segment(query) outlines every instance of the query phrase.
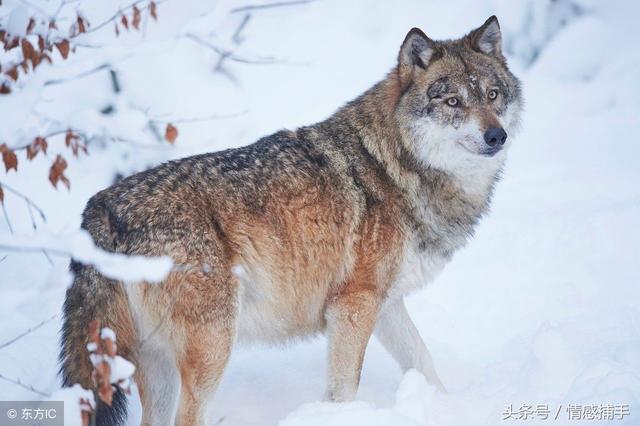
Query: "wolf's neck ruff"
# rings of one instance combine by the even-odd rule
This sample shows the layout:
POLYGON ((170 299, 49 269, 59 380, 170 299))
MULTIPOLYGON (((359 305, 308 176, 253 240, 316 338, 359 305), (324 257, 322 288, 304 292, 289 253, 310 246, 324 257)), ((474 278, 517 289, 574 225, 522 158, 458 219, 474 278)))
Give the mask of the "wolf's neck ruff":
MULTIPOLYGON (((360 144, 376 161, 376 165, 393 183, 405 206, 403 210, 409 225, 416 237, 421 250, 444 255, 448 257, 472 235, 474 227, 488 209, 494 186, 500 175, 503 158, 488 159, 477 156, 470 156, 465 168, 447 170, 424 161, 414 147, 424 141, 402 128, 397 118, 398 101, 401 94, 397 73, 395 69, 384 79, 358 98, 347 105, 325 123, 317 125, 319 129, 329 126, 340 126, 354 130, 354 138, 344 138, 342 143, 360 144)), ((438 135, 425 135, 424 138, 433 137, 430 143, 439 144, 438 135)))

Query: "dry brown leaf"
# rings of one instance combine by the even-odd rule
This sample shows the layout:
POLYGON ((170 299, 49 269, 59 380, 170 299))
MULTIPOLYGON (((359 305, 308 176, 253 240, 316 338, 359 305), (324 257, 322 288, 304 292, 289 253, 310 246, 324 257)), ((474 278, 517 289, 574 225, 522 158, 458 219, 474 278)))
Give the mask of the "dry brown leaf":
POLYGON ((1 185, 0 186, 0 204, 3 204, 4 202, 4 191, 1 185))
POLYGON ((129 30, 129 26, 128 21, 126 15, 123 14, 121 20, 122 25, 124 26, 126 30, 129 30))
POLYGON ((69 147, 72 141, 75 137, 75 136, 70 128, 66 133, 65 136, 65 146, 69 147))
POLYGON ((157 7, 155 2, 153 1, 151 1, 149 5, 150 16, 155 20, 157 20, 157 7))
POLYGON ((63 59, 67 59, 67 58, 69 54, 70 47, 70 43, 68 39, 65 39, 57 43, 56 42, 56 47, 57 47, 63 59))
POLYGON ((26 150, 26 153, 27 159, 31 161, 36 156, 38 151, 35 150, 32 146, 33 145, 29 145, 26 150))
POLYGON ((47 148, 48 148, 48 144, 45 138, 43 137, 37 137, 35 141, 35 144, 39 147, 42 152, 46 154, 47 148))
POLYGON ((133 6, 133 10, 132 25, 137 31, 139 28, 140 23, 141 19, 141 14, 139 9, 135 6, 133 6))
POLYGON ((166 129, 165 134, 165 138, 169 143, 173 144, 177 138, 178 136, 178 131, 176 127, 170 123, 168 123, 166 129))
POLYGON ((6 73, 12 80, 17 81, 18 77, 18 71, 17 66, 13 66, 13 67, 9 69, 6 73))
POLYGON ((120 33, 119 28, 116 22, 115 24, 115 31, 116 37, 118 37, 120 33))
POLYGON ((82 17, 79 16, 78 15, 76 23, 77 22, 78 33, 80 33, 81 34, 86 32, 86 27, 85 22, 82 17))
POLYGON ((36 23, 35 19, 34 18, 30 18, 26 29, 26 33, 29 34, 30 34, 34 27, 35 27, 36 23))
POLYGON ((45 138, 41 137, 36 137, 32 143, 27 147, 27 159, 32 160, 40 152, 46 153, 47 148, 48 144, 45 138))
POLYGON ((65 159, 61 155, 57 155, 55 160, 50 169, 49 179, 53 186, 57 188, 58 181, 62 181, 63 184, 70 190, 70 183, 68 179, 64 174, 64 172, 67 167, 67 163, 65 159))
POLYGON ((65 139, 65 146, 69 147, 72 151, 74 156, 78 155, 79 150, 82 150, 87 155, 87 150, 85 145, 81 141, 81 137, 73 133, 71 129, 66 132, 65 139))
POLYGON ((39 57, 35 49, 31 43, 26 39, 22 39, 21 43, 24 61, 30 60, 34 68, 37 66, 40 61, 39 57))
POLYGON ((0 146, 0 151, 2 154, 2 158, 5 166, 6 172, 12 169, 17 170, 17 166, 18 162, 17 157, 14 151, 9 148, 5 143, 0 146))
POLYGON ((5 42, 5 48, 4 46, 5 51, 11 50, 12 49, 16 47, 20 44, 20 40, 19 37, 14 37, 6 41, 5 42))
POLYGON ((84 399, 80 399, 81 412, 82 420, 82 426, 90 426, 91 422, 91 416, 93 412, 90 407, 89 401, 84 399))
POLYGON ((5 83, 4 82, 1 86, 0 84, 0 94, 7 94, 11 93, 11 90, 9 86, 5 83))

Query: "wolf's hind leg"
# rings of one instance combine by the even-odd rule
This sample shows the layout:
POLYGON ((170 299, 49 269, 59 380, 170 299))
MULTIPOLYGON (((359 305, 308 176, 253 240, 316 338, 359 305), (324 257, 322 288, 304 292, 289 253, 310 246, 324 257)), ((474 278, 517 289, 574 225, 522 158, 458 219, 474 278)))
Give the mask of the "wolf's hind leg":
POLYGON ((138 351, 138 357, 139 361, 136 369, 135 378, 139 390, 142 407, 142 426, 152 426, 173 425, 180 384, 178 372, 172 350, 168 348, 163 344, 157 344, 161 336, 153 336, 142 344, 138 351))
POLYGON ((173 313, 173 339, 176 347, 175 352, 181 385, 179 405, 175 425, 180 426, 203 426, 211 423, 207 418, 207 409, 220 380, 227 363, 235 336, 235 327, 237 308, 237 280, 223 262, 211 259, 200 263, 210 265, 206 268, 198 268, 191 272, 183 274, 169 284, 174 287, 172 293, 176 295, 177 301, 173 313))
POLYGON ((349 401, 354 399, 357 393, 366 346, 373 330, 379 306, 379 298, 373 291, 363 290, 352 292, 342 293, 334 298, 329 304, 325 314, 327 322, 327 332, 329 343, 329 379, 326 399, 333 401, 349 401))
POLYGON ((435 370, 434 363, 432 357, 407 311, 402 298, 387 303, 381 311, 374 332, 376 337, 399 364, 404 371, 414 368, 424 374, 428 382, 442 392, 447 392, 435 370))
POLYGON ((207 418, 207 407, 212 398, 221 378, 230 354, 234 331, 228 327, 222 327, 210 324, 204 324, 191 327, 185 332, 187 341, 179 360, 179 367, 182 386, 180 401, 176 422, 177 426, 194 426, 212 424, 207 418))

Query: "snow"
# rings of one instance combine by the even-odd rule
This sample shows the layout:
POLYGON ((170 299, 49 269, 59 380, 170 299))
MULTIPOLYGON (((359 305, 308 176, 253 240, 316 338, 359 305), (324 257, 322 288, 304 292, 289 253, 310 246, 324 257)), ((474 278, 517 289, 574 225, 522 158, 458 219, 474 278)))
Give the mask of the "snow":
POLYGON ((103 327, 100 332, 100 338, 103 339, 108 339, 114 342, 115 344, 116 340, 116 335, 114 331, 111 328, 107 327, 103 327))
POLYGON ((95 246, 91 237, 86 230, 79 230, 68 234, 58 235, 47 235, 43 233, 32 235, 0 235, 0 248, 19 251, 41 251, 70 256, 77 261, 95 266, 104 276, 128 283, 133 283, 144 281, 154 283, 161 282, 170 272, 174 265, 170 257, 166 256, 157 257, 135 256, 128 256, 107 252, 95 246))
POLYGON ((45 400, 54 401, 63 401, 64 405, 64 422, 65 426, 82 426, 81 416, 83 411, 95 408, 95 401, 93 392, 84 389, 79 385, 77 384, 72 387, 60 389, 55 392, 48 398, 45 400), (82 403, 79 401, 85 401, 82 403))
POLYGON ((96 366, 104 361, 108 362, 110 369, 110 383, 119 385, 123 389, 129 389, 129 382, 135 372, 135 368, 134 364, 120 356, 111 357, 105 354, 99 354, 91 353, 90 358, 93 365, 96 366))
MULTIPOLYGON (((124 33, 115 41, 111 26, 86 36, 82 42, 99 47, 80 48, 63 64, 42 67, 10 96, 0 96, 0 140, 7 143, 58 129, 57 121, 82 129, 94 138, 87 157, 71 158, 61 139, 51 138, 49 155, 29 162, 20 154, 18 172, 0 173, 0 182, 22 191, 46 211, 47 223, 37 218, 35 231, 24 201, 5 189, 5 203, 15 234, 0 223, 0 244, 58 249, 100 266, 103 273, 135 281, 172 268, 165 259, 150 267, 147 259, 117 259, 93 249, 78 229, 82 208, 92 194, 112 183, 116 174, 126 175, 171 158, 247 144, 268 133, 321 120, 384 76, 395 60, 398 47, 408 29, 417 25, 434 38, 458 37, 495 13, 499 18, 512 69, 522 79, 526 103, 522 130, 511 151, 490 212, 467 247, 455 255, 434 284, 406 298, 408 309, 435 360, 436 367, 449 393, 438 393, 414 370, 404 375, 374 338, 367 349, 358 401, 346 404, 321 403, 325 382, 325 340, 319 337, 283 348, 252 347, 236 349, 215 398, 210 416, 224 425, 461 425, 523 424, 522 420, 501 420, 506 406, 546 404, 558 420, 527 420, 528 424, 599 424, 568 419, 569 404, 628 404, 631 415, 610 424, 635 425, 640 405, 640 265, 637 248, 640 241, 640 148, 636 134, 640 129, 640 86, 636 72, 640 65, 638 14, 640 5, 633 1, 459 0, 454 1, 346 2, 331 0, 254 12, 242 33, 243 43, 236 47, 232 37, 243 14, 227 14, 238 2, 169 1, 158 5, 158 22, 148 21, 145 31, 124 33), (215 71, 220 56, 183 36, 189 32, 247 58, 274 57, 279 63, 259 65, 225 61, 222 72, 215 71), (47 181, 48 166, 58 152, 67 155, 71 190, 52 188, 47 181), (45 81, 79 75, 103 64, 114 65, 123 91, 114 95, 107 70, 64 83, 44 86, 45 81), (180 135, 173 146, 157 140, 149 126, 150 118, 161 131, 165 122, 175 121, 180 135), (134 143, 101 140, 105 133, 134 143), (215 115, 229 118, 178 121, 215 115), (98 112, 109 105, 115 109, 110 116, 98 112)), ((69 282, 68 256, 53 256, 51 265, 41 251, 1 251, 0 259, 0 343, 59 311, 69 282)), ((60 386, 56 376, 59 321, 53 321, 0 351, 0 372, 51 393, 60 386)), ((82 11, 94 25, 114 14, 110 2, 82 1, 82 11)), ((27 390, 0 380, 0 399, 29 399, 38 397, 27 390)), ((19 5, 34 3, 6 0, 0 10, 0 23, 19 5)), ((139 403, 132 397, 132 422, 139 418, 139 403)), ((55 2, 38 2, 48 11, 56 9, 55 2)))
POLYGON ((111 368, 111 383, 115 384, 123 382, 122 387, 124 389, 128 388, 128 382, 131 378, 135 371, 135 367, 132 363, 125 359, 119 356, 115 356, 109 363, 111 368))

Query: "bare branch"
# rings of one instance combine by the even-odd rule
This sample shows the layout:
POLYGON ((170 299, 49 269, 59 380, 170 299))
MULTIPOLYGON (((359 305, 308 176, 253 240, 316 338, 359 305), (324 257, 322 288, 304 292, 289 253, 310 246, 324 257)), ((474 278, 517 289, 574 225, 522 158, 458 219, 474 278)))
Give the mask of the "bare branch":
POLYGON ((53 260, 52 259, 45 249, 42 249, 41 251, 43 255, 44 255, 48 262, 49 262, 50 266, 53 266, 54 264, 53 260))
POLYGON ((114 143, 123 143, 139 149, 153 150, 158 151, 168 151, 173 149, 171 145, 167 144, 161 144, 163 145, 157 144, 153 145, 141 143, 130 139, 117 137, 108 137, 106 139, 114 143))
POLYGON ((42 321, 36 325, 27 329, 27 330, 6 342, 0 345, 0 350, 4 349, 22 338, 40 328, 57 317, 57 314, 55 314, 50 317, 42 321))
POLYGON ((214 114, 206 116, 192 118, 172 119, 168 120, 160 118, 151 118, 150 121, 157 123, 166 124, 171 123, 175 124, 182 123, 190 123, 221 119, 226 119, 235 118, 244 115, 249 111, 245 110, 236 113, 224 114, 214 114))
POLYGON ((32 247, 16 245, 6 244, 0 244, 0 251, 5 251, 23 253, 27 253, 40 252, 45 250, 50 254, 58 256, 63 256, 72 257, 72 253, 70 251, 66 250, 52 248, 38 247, 32 247))
POLYGON ((42 220, 46 223, 47 221, 46 217, 42 209, 34 202, 30 198, 1 181, 0 182, 0 186, 1 186, 20 198, 24 200, 27 205, 36 210, 40 216, 42 220))
POLYGON ((23 383, 22 383, 20 379, 12 379, 0 374, 0 379, 4 380, 8 382, 21 387, 35 393, 39 395, 48 398, 52 395, 48 393, 37 389, 30 385, 23 383))
POLYGON ((256 5, 247 5, 231 9, 230 13, 239 13, 251 11, 268 9, 273 8, 291 6, 301 5, 311 3, 317 0, 292 0, 290 1, 282 1, 264 4, 256 5))
POLYGON ((244 40, 244 39, 241 35, 242 32, 248 23, 252 15, 248 12, 243 18, 243 19, 234 32, 232 39, 236 45, 237 45, 241 44, 244 40))
MULTIPOLYGON (((87 30, 85 33, 91 33, 97 31, 102 28, 108 25, 118 18, 123 14, 125 10, 131 9, 139 4, 144 2, 149 3, 145 6, 138 9, 142 10, 149 9, 150 5, 150 0, 138 0, 134 2, 123 8, 119 9, 119 11, 109 18, 101 23, 94 26, 87 30)), ((156 5, 164 3, 169 0, 156 0, 155 3, 156 5)))
POLYGON ((187 33, 182 36, 187 38, 202 46, 212 50, 223 58, 236 62, 255 65, 266 65, 284 63, 283 60, 270 57, 248 58, 236 55, 231 51, 222 48, 210 42, 204 40, 192 33, 187 33))
POLYGON ((13 234, 14 233, 12 225, 7 212, 6 207, 4 203, 0 203, 2 206, 3 214, 8 228, 11 234, 13 234))
POLYGON ((74 76, 66 78, 54 79, 45 81, 43 85, 46 86, 55 85, 77 80, 93 74, 100 71, 110 68, 112 66, 109 64, 104 64, 78 74, 74 76))

